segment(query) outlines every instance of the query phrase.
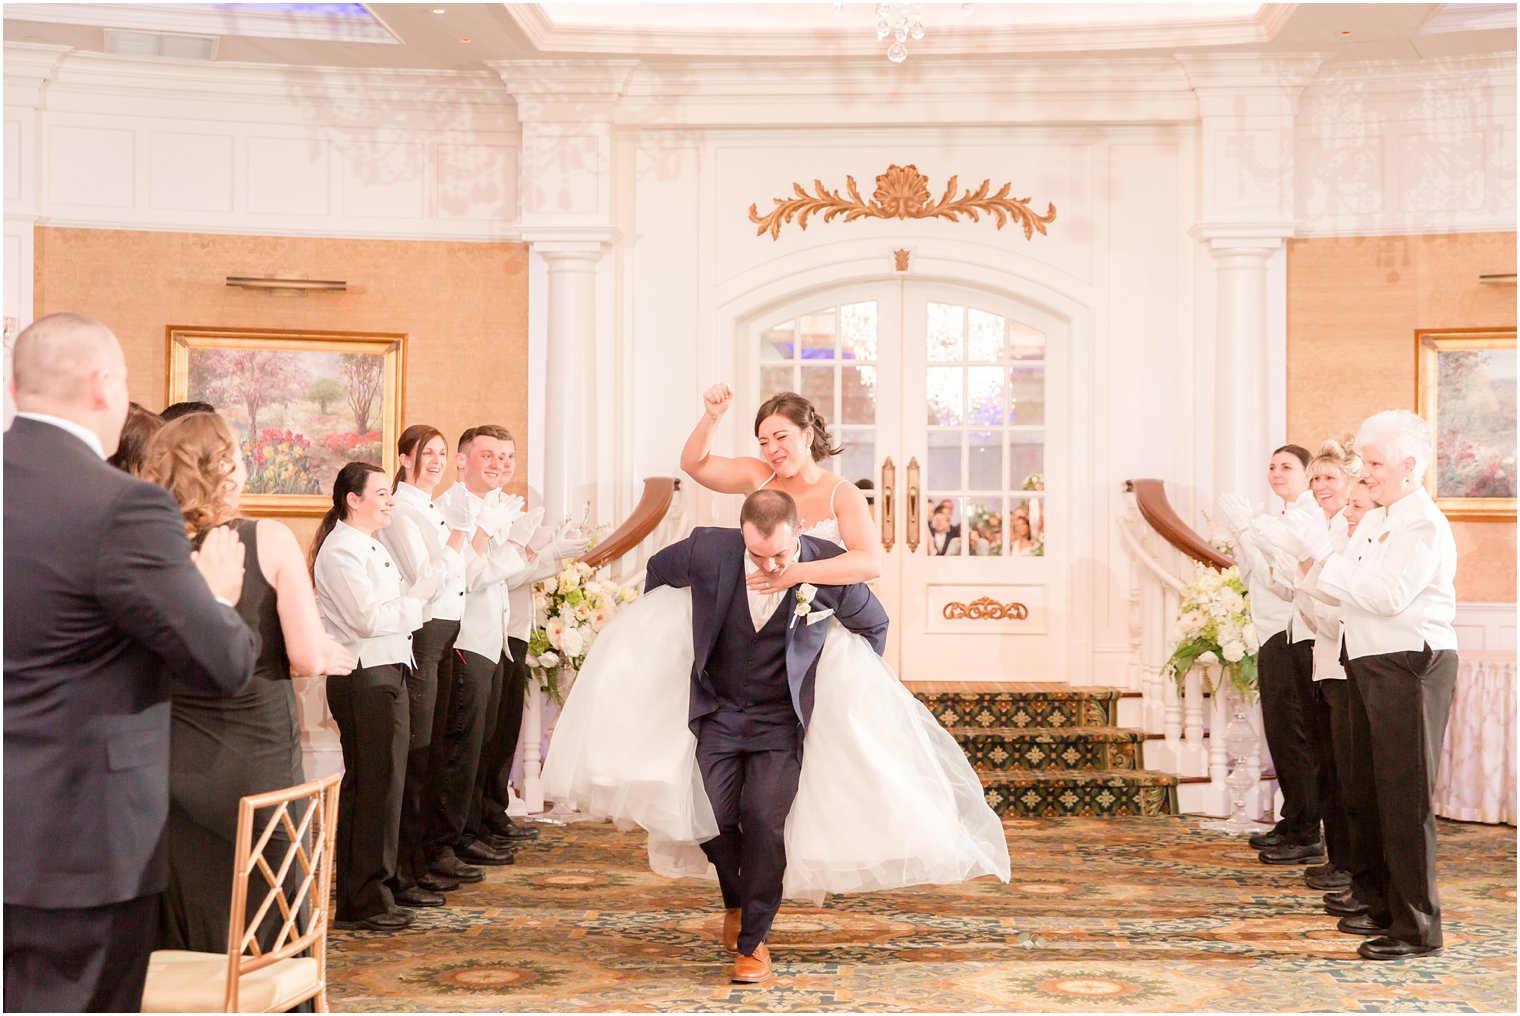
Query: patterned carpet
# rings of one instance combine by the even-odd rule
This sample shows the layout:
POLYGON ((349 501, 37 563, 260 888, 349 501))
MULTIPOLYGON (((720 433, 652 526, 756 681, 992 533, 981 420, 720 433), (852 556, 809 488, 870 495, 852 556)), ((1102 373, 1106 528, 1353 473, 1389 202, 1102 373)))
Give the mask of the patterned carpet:
POLYGON ((1263 867, 1243 843, 1201 830, 1197 818, 1010 819, 1015 878, 1009 886, 989 880, 832 900, 822 908, 785 904, 770 939, 778 977, 761 986, 729 985, 730 958, 718 943, 720 920, 715 883, 663 880, 645 867, 642 834, 622 834, 601 822, 551 828, 510 867, 490 869, 486 882, 451 894, 453 906, 422 912, 412 930, 399 936, 333 932, 331 942, 332 1008, 355 1011, 1172 1011, 1514 1011, 1516 1006, 1516 832, 1510 828, 1442 822, 1440 863, 1447 950, 1440 958, 1380 964, 1356 959, 1357 938, 1339 934, 1302 882, 1300 870, 1263 867))

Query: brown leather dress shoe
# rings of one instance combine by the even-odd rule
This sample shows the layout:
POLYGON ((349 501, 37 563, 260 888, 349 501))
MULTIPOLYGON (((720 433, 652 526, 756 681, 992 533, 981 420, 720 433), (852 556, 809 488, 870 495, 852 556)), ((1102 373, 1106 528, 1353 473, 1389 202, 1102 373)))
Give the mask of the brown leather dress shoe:
POLYGON ((731 980, 736 983, 757 983, 768 979, 773 976, 771 960, 766 945, 762 941, 751 955, 738 955, 731 980))
POLYGON ((734 953, 738 953, 738 938, 741 930, 742 908, 730 908, 725 911, 722 934, 722 940, 725 950, 734 953))

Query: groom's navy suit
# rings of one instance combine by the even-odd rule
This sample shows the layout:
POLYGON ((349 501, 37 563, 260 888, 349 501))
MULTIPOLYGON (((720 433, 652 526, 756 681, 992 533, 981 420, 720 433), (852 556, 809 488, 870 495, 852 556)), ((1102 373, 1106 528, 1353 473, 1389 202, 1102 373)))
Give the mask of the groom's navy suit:
MULTIPOLYGON (((813 708, 815 674, 829 624, 793 620, 797 588, 791 588, 757 631, 751 616, 745 577, 746 548, 740 530, 703 527, 652 557, 647 568, 646 592, 665 585, 692 589, 694 657, 688 722, 697 738, 697 757, 720 833, 701 845, 717 870, 726 908, 743 907, 739 951, 749 956, 766 937, 779 904, 785 867, 784 828, 800 777, 803 736, 813 708)), ((819 586, 810 607, 811 611, 834 610, 833 619, 866 638, 879 655, 884 650, 888 619, 878 600, 864 584, 819 586)), ((798 561, 808 561, 842 554, 839 546, 803 535, 798 561)))

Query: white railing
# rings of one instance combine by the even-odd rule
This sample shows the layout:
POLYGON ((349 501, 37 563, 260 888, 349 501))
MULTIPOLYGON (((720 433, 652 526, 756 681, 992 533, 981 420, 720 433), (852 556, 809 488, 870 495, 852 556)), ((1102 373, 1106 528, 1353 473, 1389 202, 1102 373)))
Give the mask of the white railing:
MULTIPOLYGON (((1183 578, 1192 574, 1193 562, 1172 547, 1141 516, 1134 492, 1126 492, 1127 510, 1118 522, 1120 537, 1130 556, 1129 611, 1131 657, 1126 669, 1128 690, 1141 692, 1140 724, 1145 733, 1163 735, 1146 743, 1144 765, 1185 778, 1207 777, 1207 783, 1195 782, 1178 787, 1182 810, 1224 817, 1229 813, 1229 791, 1226 781, 1231 765, 1224 741, 1229 717, 1225 694, 1205 696, 1205 667, 1195 667, 1185 678, 1181 695, 1173 677, 1163 669, 1172 647, 1172 629, 1179 610, 1183 578)), ((1255 788, 1246 803, 1252 816, 1259 818, 1272 806, 1272 788, 1261 785, 1260 777, 1265 751, 1259 703, 1251 708, 1251 721, 1257 734, 1256 745, 1246 762, 1255 788)), ((1210 667, 1209 684, 1218 686, 1217 667, 1210 667)))

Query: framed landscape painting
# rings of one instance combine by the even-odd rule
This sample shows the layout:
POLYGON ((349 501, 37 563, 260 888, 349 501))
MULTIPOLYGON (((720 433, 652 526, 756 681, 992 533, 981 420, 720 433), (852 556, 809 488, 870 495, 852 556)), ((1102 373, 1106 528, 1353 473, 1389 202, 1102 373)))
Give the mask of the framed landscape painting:
POLYGON ((1516 517, 1517 366, 1515 329, 1473 329, 1458 331, 1416 331, 1416 398, 1419 414, 1431 424, 1435 437, 1435 454, 1426 478, 1427 488, 1445 514, 1452 519, 1513 521, 1516 517))
POLYGON ((366 461, 394 473, 396 444, 402 422, 401 385, 406 335, 391 333, 363 333, 168 326, 168 403, 188 400, 209 402, 239 431, 249 476, 241 507, 247 515, 321 515, 331 506, 332 483, 346 461, 366 461))

